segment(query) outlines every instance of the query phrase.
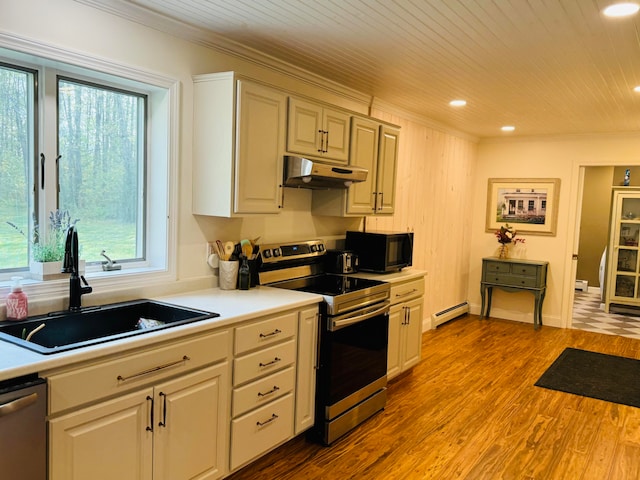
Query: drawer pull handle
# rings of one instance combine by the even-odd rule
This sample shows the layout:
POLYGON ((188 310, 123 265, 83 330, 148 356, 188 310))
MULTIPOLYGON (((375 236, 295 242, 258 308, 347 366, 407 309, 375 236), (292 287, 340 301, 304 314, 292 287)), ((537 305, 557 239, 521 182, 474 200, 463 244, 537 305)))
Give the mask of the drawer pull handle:
POLYGON ((187 355, 183 355, 182 359, 162 365, 127 376, 118 375, 117 378, 118 381, 121 382, 127 381, 135 378, 153 373, 163 369, 169 368, 180 364, 191 359, 187 355))
POLYGON ((278 416, 274 413, 269 419, 263 422, 257 421, 256 424, 257 426, 261 427, 268 424, 272 422, 278 418, 278 416))
POLYGON ((400 298, 408 296, 413 294, 419 290, 415 289, 413 289, 407 292, 405 292, 401 294, 396 294, 395 296, 396 298, 400 298))
POLYGON ((261 367, 265 367, 270 366, 277 363, 278 361, 279 363, 282 359, 278 357, 275 357, 273 361, 265 363, 260 362, 259 365, 261 367))
POLYGON ((274 331, 266 334, 261 333, 259 334, 260 338, 265 338, 269 337, 282 333, 282 331, 276 328, 274 331))
POLYGON ((264 393, 260 392, 257 393, 258 397, 263 397, 267 396, 276 392, 280 389, 278 386, 274 386, 271 390, 264 393))

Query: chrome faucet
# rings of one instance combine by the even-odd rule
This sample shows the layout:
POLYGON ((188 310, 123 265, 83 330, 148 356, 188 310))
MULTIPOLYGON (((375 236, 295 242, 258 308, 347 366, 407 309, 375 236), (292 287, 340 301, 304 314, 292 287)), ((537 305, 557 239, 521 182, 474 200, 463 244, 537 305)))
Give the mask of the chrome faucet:
POLYGON ((81 310, 81 296, 92 292, 92 288, 83 276, 79 274, 78 234, 73 225, 68 228, 65 243, 65 254, 61 273, 70 273, 69 310, 73 312, 81 310), (81 282, 86 285, 82 286, 81 282))

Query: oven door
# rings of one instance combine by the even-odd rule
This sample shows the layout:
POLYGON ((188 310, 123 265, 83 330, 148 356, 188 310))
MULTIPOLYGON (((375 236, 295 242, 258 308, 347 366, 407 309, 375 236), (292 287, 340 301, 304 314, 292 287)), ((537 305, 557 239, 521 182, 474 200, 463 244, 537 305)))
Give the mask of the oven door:
POLYGON ((326 419, 334 418, 382 388, 386 386, 389 310, 389 302, 387 301, 351 313, 335 317, 326 316, 323 320, 320 335, 320 364, 317 377, 317 407, 322 410, 322 416, 326 419))

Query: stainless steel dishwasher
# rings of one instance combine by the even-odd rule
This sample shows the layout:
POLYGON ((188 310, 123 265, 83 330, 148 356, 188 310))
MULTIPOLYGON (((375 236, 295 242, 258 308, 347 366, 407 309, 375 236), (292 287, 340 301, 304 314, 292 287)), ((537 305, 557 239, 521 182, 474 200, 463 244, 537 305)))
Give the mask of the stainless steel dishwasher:
POLYGON ((0 477, 13 480, 46 480, 46 382, 35 375, 31 375, 6 381, 0 382, 0 473, 0 477))

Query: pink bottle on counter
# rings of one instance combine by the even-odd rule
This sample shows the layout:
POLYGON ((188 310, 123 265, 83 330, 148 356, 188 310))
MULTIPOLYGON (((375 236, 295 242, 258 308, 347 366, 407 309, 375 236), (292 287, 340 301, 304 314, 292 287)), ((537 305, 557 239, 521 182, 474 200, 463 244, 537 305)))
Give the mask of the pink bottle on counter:
POLYGON ((23 292, 21 283, 22 277, 12 277, 13 283, 11 290, 6 299, 6 312, 7 320, 23 320, 27 318, 28 314, 28 301, 26 293, 23 292))

